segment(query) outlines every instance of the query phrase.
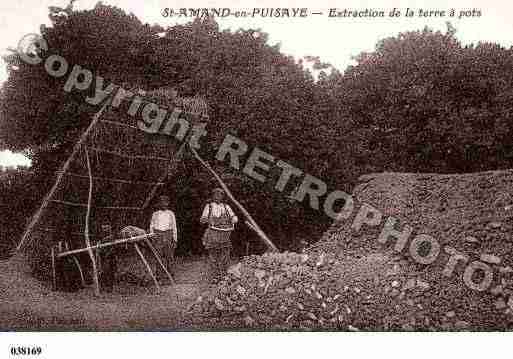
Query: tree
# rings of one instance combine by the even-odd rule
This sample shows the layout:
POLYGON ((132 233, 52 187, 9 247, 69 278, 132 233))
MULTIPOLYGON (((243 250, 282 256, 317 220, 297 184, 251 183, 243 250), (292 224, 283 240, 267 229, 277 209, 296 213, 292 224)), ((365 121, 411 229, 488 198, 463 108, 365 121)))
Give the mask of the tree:
POLYGON ((449 26, 447 33, 435 32, 429 29, 404 33, 380 41, 373 53, 363 53, 356 57, 357 64, 342 74, 334 74, 326 85, 332 87, 331 95, 338 108, 345 108, 352 120, 352 132, 358 139, 363 132, 366 140, 356 147, 365 148, 363 159, 375 170, 461 172, 511 167, 511 159, 503 156, 503 152, 511 146, 511 102, 503 101, 511 94, 512 63, 513 59, 511 50, 492 43, 464 46, 457 40, 454 27, 449 26))
MULTIPOLYGON (((221 31, 212 18, 198 19, 190 23, 166 28, 144 24, 131 14, 127 14, 120 9, 99 3, 94 9, 83 11, 52 9, 51 14, 52 27, 42 27, 42 35, 49 44, 48 54, 57 54, 64 57, 70 65, 78 64, 109 81, 131 88, 149 90, 173 86, 181 96, 203 95, 210 106, 209 134, 203 148, 212 150, 204 154, 211 158, 226 133, 235 134, 252 146, 257 145, 275 156, 312 171, 322 168, 319 156, 319 131, 304 131, 309 128, 321 131, 327 127, 315 113, 315 85, 313 77, 291 57, 283 55, 277 46, 268 46, 266 34, 258 30, 221 31), (299 147, 312 149, 298 151, 299 147)), ((40 199, 54 180, 53 173, 68 156, 73 145, 90 121, 91 114, 97 110, 84 102, 84 93, 76 92, 66 93, 62 89, 64 79, 51 79, 40 66, 26 65, 20 59, 18 54, 14 53, 6 59, 11 66, 8 81, 2 90, 0 110, 0 137, 9 149, 24 150, 32 156, 37 179, 42 184, 38 194, 40 199)), ((231 178, 248 207, 260 212, 259 217, 267 231, 274 232, 276 224, 282 226, 281 232, 286 233, 289 227, 300 231, 296 223, 286 223, 278 220, 292 205, 287 201, 279 201, 269 188, 236 172, 231 178)), ((201 173, 200 178, 184 183, 185 187, 200 186, 195 195, 183 188, 173 189, 178 197, 193 196, 188 198, 200 206, 199 194, 208 193, 211 182, 207 174, 201 173)), ((185 221, 195 223, 197 219, 190 216, 185 221)))

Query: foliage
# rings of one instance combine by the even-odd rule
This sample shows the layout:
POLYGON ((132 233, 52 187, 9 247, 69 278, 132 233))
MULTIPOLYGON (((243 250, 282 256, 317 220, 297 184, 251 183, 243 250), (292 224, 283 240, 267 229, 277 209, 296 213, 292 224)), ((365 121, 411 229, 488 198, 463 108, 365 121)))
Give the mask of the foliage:
POLYGON ((0 170, 0 193, 3 193, 0 197, 0 229, 0 259, 8 257, 12 250, 15 246, 19 237, 20 231, 26 224, 25 212, 31 212, 36 204, 35 200, 27 195, 31 191, 35 191, 38 184, 37 179, 28 169, 20 167, 21 168, 8 168, 0 170))
POLYGON ((400 34, 396 37, 386 38, 378 43, 374 52, 361 54, 354 59, 358 62, 343 74, 335 73, 323 85, 330 90, 334 103, 345 109, 352 120, 350 138, 359 145, 354 147, 362 161, 375 170, 447 172, 467 172, 511 167, 511 111, 512 75, 511 66, 513 62, 512 51, 491 43, 464 46, 456 39, 454 27, 449 26, 446 34, 428 29, 400 34))
MULTIPOLYGON (((71 65, 77 64, 127 89, 143 89, 174 88, 180 96, 202 95, 208 101, 211 121, 201 151, 223 174, 237 195, 282 248, 293 249, 299 236, 313 242, 328 225, 326 215, 289 200, 287 194, 275 192, 272 179, 262 185, 239 172, 227 171, 227 164, 215 163, 214 154, 226 134, 230 133, 259 148, 327 182, 331 191, 336 188, 349 191, 359 175, 371 171, 406 171, 459 172, 510 167, 512 143, 510 119, 513 91, 511 50, 490 43, 462 46, 450 25, 446 33, 424 30, 404 33, 380 41, 373 52, 361 54, 355 58, 356 64, 341 72, 314 55, 298 62, 280 52, 279 46, 269 46, 267 34, 259 30, 221 30, 212 18, 197 19, 187 24, 168 27, 144 24, 132 14, 127 14, 121 9, 99 3, 92 10, 72 11, 72 4, 66 9, 50 8, 51 27, 41 26, 41 33, 49 44, 48 53, 62 55, 71 65), (317 81, 303 63, 312 63, 315 71, 320 71, 317 81)), ((71 152, 72 146, 90 121, 90 116, 96 109, 84 102, 85 93, 62 91, 64 79, 52 79, 42 67, 24 64, 15 52, 5 58, 9 65, 9 77, 0 94, 0 141, 9 149, 26 151, 33 159, 37 189, 24 195, 38 203, 53 181, 53 173, 71 152)), ((214 182, 191 158, 185 158, 179 185, 170 184, 166 190, 175 197, 185 238, 200 238, 201 230, 197 225, 197 218, 214 182)), ((240 230, 241 241, 245 241, 248 233, 240 230)))

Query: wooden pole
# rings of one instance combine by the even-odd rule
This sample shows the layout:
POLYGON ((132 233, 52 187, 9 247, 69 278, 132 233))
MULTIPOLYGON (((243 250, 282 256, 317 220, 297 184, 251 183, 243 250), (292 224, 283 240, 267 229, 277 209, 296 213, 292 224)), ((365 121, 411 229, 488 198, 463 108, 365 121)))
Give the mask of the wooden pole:
POLYGON ((249 222, 246 220, 245 222, 248 227, 253 230, 256 231, 255 227, 253 227, 253 225, 249 222))
POLYGON ((84 248, 77 249, 64 252, 58 254, 57 257, 62 257, 70 255, 74 255, 80 253, 86 252, 90 250, 95 250, 106 247, 113 246, 119 244, 134 242, 143 240, 146 238, 151 238, 155 236, 155 234, 145 234, 141 235, 108 242, 102 243, 88 247, 84 248))
MULTIPOLYGON (((158 178, 157 183, 162 183, 167 177, 170 173, 174 171, 183 153, 185 146, 185 142, 188 136, 180 146, 175 156, 170 159, 170 164, 166 168, 160 177, 158 178)), ((151 202, 155 195, 159 186, 155 184, 150 192, 143 205, 141 209, 145 210, 151 202)))
POLYGON ((195 149, 189 146, 189 148, 192 152, 197 160, 213 175, 223 189, 227 195, 237 207, 243 214, 251 225, 250 227, 254 230, 264 243, 267 247, 269 251, 274 252, 278 252, 277 248, 274 244, 261 229, 256 222, 249 213, 234 197, 225 183, 211 167, 208 163, 201 158, 195 149))
POLYGON ((145 241, 148 246, 152 252, 155 257, 157 261, 161 267, 165 272, 172 284, 174 285, 175 283, 171 275, 162 261, 158 253, 152 244, 148 239, 145 239, 145 241))
MULTIPOLYGON (((187 145, 192 137, 194 131, 189 131, 180 145, 175 156, 170 159, 170 165, 166 169, 162 175, 158 180, 158 182, 163 182, 167 177, 170 173, 174 171, 183 154, 185 150, 187 145)), ((208 107, 204 101, 200 99, 192 99, 192 107, 187 112, 191 113, 196 113, 200 114, 202 112, 200 108, 203 104, 206 109, 208 107)), ((142 207, 143 210, 149 205, 151 201, 154 197, 158 188, 159 187, 155 185, 146 199, 142 207)), ((191 127, 194 127, 197 123, 195 115, 194 119, 191 123, 191 127)), ((207 118, 209 116, 203 116, 207 118)))
POLYGON ((31 221, 28 225, 20 242, 17 247, 17 250, 21 250, 28 243, 30 234, 39 220, 44 210, 45 210, 56 191, 65 173, 68 169, 76 155, 92 130, 99 120, 101 115, 109 103, 110 99, 107 99, 101 109, 94 115, 93 119, 88 127, 81 136, 75 145, 71 154, 62 167, 58 174, 56 181, 44 199, 42 204, 33 216, 31 221))
MULTIPOLYGON (((78 260, 75 256, 72 256, 73 261, 77 267, 77 268, 79 271, 79 272, 81 279, 82 286, 85 287, 86 285, 85 278, 80 264, 78 260)), ((59 254, 63 252, 62 245, 63 242, 59 240, 58 245, 58 250, 57 259, 59 256, 59 254)), ((64 242, 64 246, 65 250, 68 251, 69 249, 68 242, 64 242)))
POLYGON ((52 288, 55 292, 57 289, 56 268, 55 253, 55 249, 53 245, 51 248, 51 256, 52 274, 52 288))
POLYGON ((86 158, 88 173, 90 178, 88 198, 88 204, 85 221, 85 227, 84 231, 86 248, 87 247, 89 248, 88 252, 91 260, 93 272, 93 278, 95 294, 96 296, 100 296, 100 291, 98 274, 98 270, 96 264, 95 256, 91 248, 91 244, 89 236, 89 225, 91 208, 93 185, 93 181, 92 174, 91 165, 87 148, 84 149, 86 158))
POLYGON ((155 284, 158 291, 160 291, 160 286, 149 264, 145 258, 137 243, 134 243, 134 246, 138 254, 146 267, 146 268, 153 280, 155 284))
POLYGON ((82 286, 85 287, 86 285, 85 278, 80 264, 78 260, 74 255, 72 258, 79 271, 79 273, 81 278, 82 286))

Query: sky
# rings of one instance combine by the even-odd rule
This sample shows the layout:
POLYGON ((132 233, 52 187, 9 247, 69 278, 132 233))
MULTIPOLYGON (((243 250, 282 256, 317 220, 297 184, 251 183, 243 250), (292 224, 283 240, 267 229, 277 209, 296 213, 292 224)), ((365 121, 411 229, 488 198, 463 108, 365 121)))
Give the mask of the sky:
MULTIPOLYGON (((258 1, 210 0, 189 0, 185 1, 161 0, 103 0, 104 4, 114 5, 134 14, 144 22, 152 24, 158 23, 164 27, 191 20, 162 17, 162 8, 200 8, 225 7, 233 10, 255 8, 298 8, 305 7, 314 12, 323 12, 324 15, 313 15, 306 18, 290 19, 268 18, 217 18, 221 28, 260 28, 269 34, 271 44, 281 43, 281 51, 299 58, 307 55, 320 56, 321 60, 330 63, 338 69, 343 70, 352 63, 352 57, 363 51, 371 51, 380 39, 406 31, 421 29, 425 26, 446 31, 446 21, 450 20, 457 30, 457 36, 464 44, 482 41, 493 41, 508 47, 513 45, 513 3, 501 0, 458 0, 446 1, 434 0, 426 1, 398 0, 380 1, 350 0, 340 1, 326 0, 306 1, 262 0, 258 1), (357 10, 373 9, 384 10, 386 14, 395 7, 404 13, 407 8, 414 10, 416 16, 392 18, 328 18, 327 14, 330 8, 357 10), (455 8, 456 17, 451 18, 418 17, 418 10, 448 10, 455 8), (472 9, 480 10, 481 16, 458 18, 460 11, 472 11, 472 9)), ((5 53, 6 47, 14 47, 22 36, 29 33, 39 33, 40 23, 48 24, 48 6, 66 6, 70 0, 27 0, 7 1, 0 1, 0 53, 5 53)), ((21 157, 5 152, 0 152, 0 165, 16 166, 21 157)), ((76 0, 75 9, 91 9, 98 0, 76 0)), ((4 82, 7 76, 5 64, 0 62, 0 83, 4 82)))

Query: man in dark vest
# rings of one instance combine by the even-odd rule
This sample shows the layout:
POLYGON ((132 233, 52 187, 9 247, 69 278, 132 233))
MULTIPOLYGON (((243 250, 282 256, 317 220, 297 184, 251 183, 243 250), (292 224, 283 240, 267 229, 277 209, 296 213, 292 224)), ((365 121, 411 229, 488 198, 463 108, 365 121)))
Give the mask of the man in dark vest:
POLYGON ((208 225, 202 240, 204 247, 208 250, 209 256, 211 281, 217 282, 226 272, 230 263, 230 255, 231 245, 230 235, 234 228, 234 224, 238 222, 238 218, 228 204, 224 203, 224 192, 220 187, 213 190, 213 200, 206 204, 199 222, 208 225))

